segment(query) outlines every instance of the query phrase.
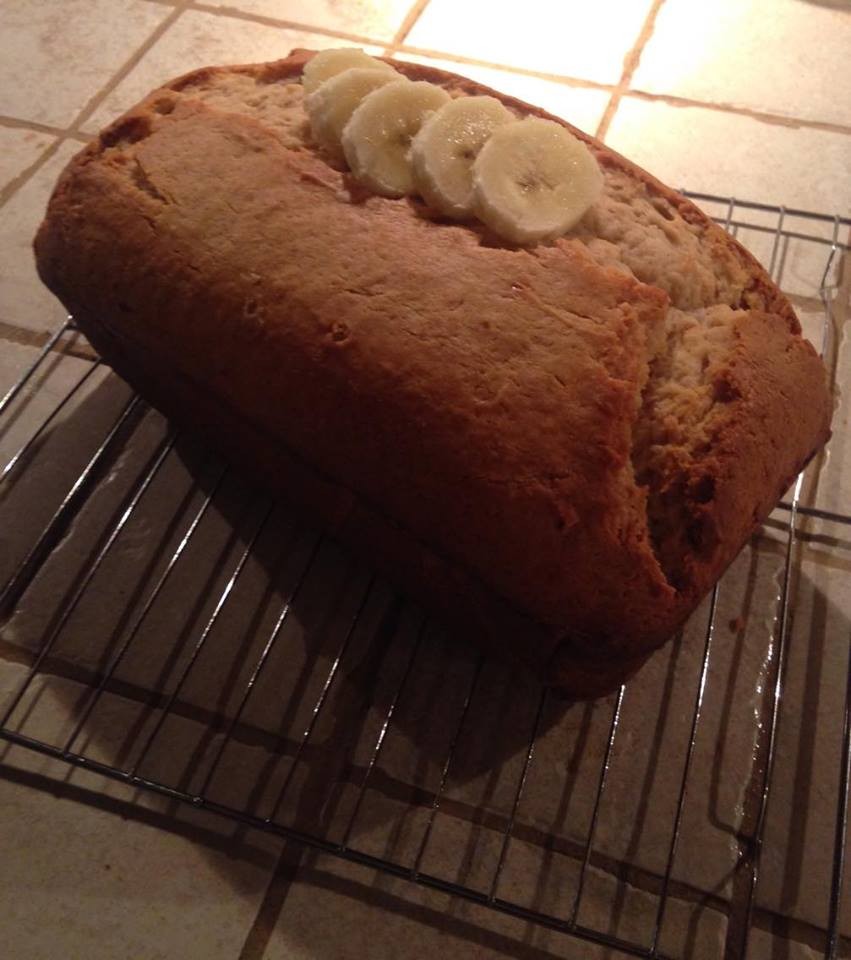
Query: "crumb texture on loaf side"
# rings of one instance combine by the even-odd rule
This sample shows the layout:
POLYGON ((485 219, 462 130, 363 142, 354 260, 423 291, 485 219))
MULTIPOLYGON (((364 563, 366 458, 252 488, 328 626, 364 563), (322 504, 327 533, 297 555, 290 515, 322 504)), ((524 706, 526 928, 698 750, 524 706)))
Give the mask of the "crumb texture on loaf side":
MULTIPOLYGON (((149 352, 183 356, 177 375, 191 380, 194 367, 248 419, 276 428, 330 477, 352 474, 352 485, 380 512, 456 551, 449 561, 475 564, 487 555, 487 585, 556 630, 571 625, 571 656, 600 663, 615 650, 631 668, 669 635, 736 552, 794 474, 827 436, 829 415, 823 370, 789 306, 752 258, 692 205, 591 139, 606 180, 603 195, 572 232, 550 246, 509 249, 480 225, 437 223, 421 202, 371 197, 311 144, 299 77, 305 54, 272 64, 199 70, 157 91, 112 126, 74 162, 58 187, 37 247, 41 274, 71 308, 121 326, 106 333, 149 352), (117 235, 130 270, 120 296, 96 282, 108 235, 117 235), (277 376, 297 384, 286 415, 264 409, 264 384, 277 376), (391 427, 365 430, 338 401, 361 383, 356 415, 391 427), (412 493, 392 462, 422 464, 422 481, 412 493), (334 237, 329 249, 317 231, 313 210, 321 208, 334 237), (150 253, 167 235, 168 259, 150 253), (179 330, 165 322, 177 310, 185 317, 179 330), (289 185, 283 214, 279 189, 284 178, 289 185), (390 282, 397 266, 406 280, 390 282)), ((448 74, 400 63, 401 72, 443 84, 452 95, 493 92, 448 74)), ((535 110, 503 97, 518 114, 535 110)))

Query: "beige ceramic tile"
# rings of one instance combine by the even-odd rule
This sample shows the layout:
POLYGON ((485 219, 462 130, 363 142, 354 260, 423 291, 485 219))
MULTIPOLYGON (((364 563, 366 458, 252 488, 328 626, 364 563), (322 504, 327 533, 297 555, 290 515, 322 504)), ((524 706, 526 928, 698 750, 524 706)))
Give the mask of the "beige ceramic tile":
POLYGON ((626 97, 620 103, 606 138, 607 143, 673 187, 829 213, 847 214, 851 206, 851 180, 847 175, 851 158, 851 137, 841 134, 774 124, 705 108, 678 107, 626 97))
POLYGON ((168 7, 134 0, 118 4, 109 0, 17 0, 0 5, 0 35, 3 45, 3 55, 0 59, 0 113, 19 118, 62 126, 69 125, 80 111, 170 12, 168 7))
POLYGON ((637 41, 650 5, 649 0, 605 0, 579 8, 572 4, 556 3, 551 0, 528 0, 520 6, 509 0, 474 0, 461 4, 453 0, 431 0, 406 39, 406 44, 430 50, 458 54, 496 64, 504 64, 564 76, 578 77, 605 83, 617 83, 622 73, 624 58, 637 41))
POLYGON ((0 319, 32 330, 52 330, 65 320, 66 312, 59 302, 44 287, 36 273, 31 243, 44 214, 47 202, 61 170, 68 161, 82 146, 76 142, 66 141, 24 186, 20 188, 0 210, 0 319))
MULTIPOLYGON (((19 960, 37 960, 58 955, 96 960, 125 956, 162 960, 175 956, 203 956, 212 960, 229 960, 238 955, 262 899, 274 862, 277 845, 253 834, 234 842, 219 819, 193 811, 170 816, 165 802, 154 798, 139 808, 130 789, 88 774, 75 774, 63 764, 16 747, 0 747, 0 809, 8 829, 0 830, 0 905, 4 918, 4 954, 19 960)), ((0 701, 21 680, 24 668, 0 660, 0 701)), ((44 709, 62 710, 61 702, 44 709)))
MULTIPOLYGON (((755 926, 751 931, 748 943, 747 960, 822 960, 824 953, 823 947, 819 946, 815 936, 810 944, 787 940, 780 936, 774 935, 767 930, 755 926)), ((838 949, 837 956, 841 960, 846 960, 851 954, 851 950, 846 943, 841 943, 838 949)))
POLYGON ((830 306, 833 319, 833 328, 830 335, 832 363, 835 381, 835 404, 832 425, 833 434, 821 459, 818 486, 814 499, 815 505, 823 509, 851 517, 851 334, 851 292, 848 287, 848 271, 851 254, 846 254, 845 282, 830 292, 830 306))
POLYGON ((851 71, 847 67, 851 38, 851 11, 846 4, 833 6, 804 0, 725 0, 696 4, 688 0, 666 0, 658 16, 653 34, 645 49, 631 86, 635 89, 757 109, 786 116, 851 125, 851 71))
MULTIPOLYGON (((3 415, 2 428, 0 435, 0 464, 4 464, 30 436, 35 428, 64 397, 90 367, 90 363, 84 359, 53 353, 41 363, 36 371, 3 415)), ((0 397, 4 396, 36 359, 41 351, 34 347, 0 340, 0 397)))
POLYGON ((126 78, 110 95, 86 124, 86 129, 95 132, 138 101, 157 86, 184 73, 202 66, 270 61, 285 57, 295 47, 319 48, 345 46, 347 42, 326 36, 279 28, 240 19, 224 17, 204 12, 190 10, 185 12, 126 78))
POLYGON ((420 63, 449 71, 474 80, 487 86, 541 108, 556 116, 561 117, 580 129, 593 134, 602 116, 610 97, 609 92, 588 88, 578 87, 507 71, 401 53, 399 59, 420 63))
POLYGON ((50 135, 33 130, 0 126, 0 190, 35 162, 41 154, 56 139, 50 135))
POLYGON ((626 954, 603 949, 556 932, 550 932, 408 882, 375 874, 372 870, 327 857, 309 855, 297 881, 288 891, 262 960, 361 960, 365 957, 413 958, 448 956, 462 960, 512 958, 519 960, 626 960, 626 954))
POLYGON ((413 0, 324 0, 250 0, 212 0, 212 5, 236 9, 296 23, 308 28, 315 27, 347 33, 379 41, 388 41, 392 39, 413 4, 413 0))
MULTIPOLYGON (((761 873, 756 902, 774 912, 789 915, 824 929, 827 921, 834 848, 834 829, 840 773, 844 710, 848 672, 848 639, 851 634, 851 592, 848 587, 851 564, 851 544, 846 526, 813 519, 802 521, 803 555, 792 598, 793 611, 788 642, 788 656, 761 873)), ((841 917, 843 933, 851 932, 851 902, 845 900, 841 917)))

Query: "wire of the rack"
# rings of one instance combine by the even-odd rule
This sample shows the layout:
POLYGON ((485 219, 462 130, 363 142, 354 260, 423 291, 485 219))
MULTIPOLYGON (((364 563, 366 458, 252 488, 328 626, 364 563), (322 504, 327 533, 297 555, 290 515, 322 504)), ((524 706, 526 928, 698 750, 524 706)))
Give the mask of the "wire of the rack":
POLYGON ((412 646, 404 672, 394 695, 391 700, 382 722, 372 751, 361 781, 353 809, 340 842, 340 847, 345 850, 348 846, 350 838, 362 806, 368 783, 378 761, 389 729, 398 704, 407 684, 423 640, 428 622, 424 617, 418 630, 416 640, 412 646))
POLYGON ((803 475, 796 480, 785 552, 779 630, 773 654, 774 670, 771 692, 767 736, 766 755, 759 794, 759 806, 748 858, 750 867, 747 890, 743 938, 740 956, 745 957, 747 953, 752 923, 756 892, 759 879, 759 869, 775 759, 775 752, 786 661, 786 643, 788 634, 793 572, 793 556, 796 540, 797 502, 800 497, 803 475))
POLYGON ((270 823, 275 821, 289 789, 290 785, 328 697, 329 692, 337 675, 344 656, 354 635, 363 613, 373 593, 377 580, 376 575, 371 575, 360 602, 350 622, 347 630, 323 683, 310 715, 310 719, 303 733, 283 783, 278 793, 270 814, 267 819, 270 823))
MULTIPOLYGON (((707 193, 682 189, 683 195, 693 200, 698 200, 713 203, 731 203, 736 207, 747 210, 752 210, 776 214, 781 210, 780 206, 738 198, 729 198, 707 193)), ((821 212, 789 207, 784 207, 787 216, 829 223, 834 222, 844 225, 851 226, 851 218, 834 214, 828 214, 821 212)), ((748 223, 747 225, 750 229, 754 224, 748 223)))
POLYGON ((0 400, 0 416, 6 409, 24 388, 45 359, 49 356, 65 333, 73 327, 73 319, 69 316, 64 323, 50 336, 43 346, 40 352, 30 365, 0 400))
POLYGON ((212 762, 209 767, 199 792, 203 795, 207 792, 233 734, 242 717, 251 695, 288 618, 295 602, 315 562, 324 539, 321 534, 315 538, 307 559, 295 584, 280 609, 279 614, 245 686, 236 710, 230 719, 212 762))
POLYGON ((73 594, 55 625, 46 638, 30 669, 0 720, 0 726, 6 725, 68 622, 118 538, 173 448, 178 434, 172 429, 162 442, 151 466, 138 483, 125 503, 103 546, 73 594))
MULTIPOLYGON (((776 754, 777 734, 785 675, 787 640, 789 630, 794 572, 793 558, 797 535, 798 504, 801 498, 804 476, 801 472, 794 484, 785 552, 778 632, 774 653, 774 673, 771 691, 764 764, 755 825, 748 853, 749 870, 741 950, 741 956, 747 956, 760 871, 760 865, 776 754)), ((785 208, 779 207, 769 271, 774 276, 778 248, 786 215, 785 208)), ((832 251, 822 277, 821 290, 824 290, 832 259, 832 251)), ((824 323, 824 330, 829 326, 827 314, 824 323)), ((828 342, 823 332, 823 345, 828 342)))
POLYGON ((138 396, 134 396, 128 401, 117 420, 78 477, 33 546, 8 580, 0 593, 0 612, 8 609, 25 587, 29 577, 44 555, 56 542, 69 521, 83 501, 94 478, 115 444, 123 429, 142 402, 138 396))
POLYGON ((246 564, 260 535, 271 516, 274 509, 274 503, 269 503, 242 552, 236 565, 221 592, 215 606, 169 696, 132 767, 131 773, 136 774, 144 762, 150 749, 163 727, 192 670, 200 655, 246 564))
POLYGON ((154 587, 133 620, 124 640, 113 655, 66 742, 64 749, 69 752, 126 655, 146 618, 169 580, 179 561, 208 510, 226 473, 226 468, 222 467, 211 488, 195 514, 154 587))
POLYGON ((572 908, 570 923, 574 929, 577 925, 578 917, 584 890, 585 880, 592 850, 602 798, 610 768, 613 749, 619 724, 626 686, 622 684, 615 700, 605 750, 598 780, 592 814, 584 846, 584 852, 572 908))
MULTIPOLYGON (((340 844, 267 818, 261 818, 245 811, 129 772, 80 754, 67 753, 45 742, 8 729, 2 729, 0 736, 11 743, 131 786, 143 788, 172 800, 176 800, 256 829, 263 830, 283 838, 402 879, 414 879, 408 866, 350 847, 342 848, 340 844)), ((450 880, 420 870, 415 877, 416 882, 426 887, 483 906, 487 906, 499 912, 555 931, 574 935, 601 946, 615 949, 644 960, 677 960, 669 954, 658 953, 652 958, 647 948, 612 934, 581 925, 571 926, 567 921, 522 905, 497 898, 491 903, 486 894, 450 880)))
MULTIPOLYGON (((846 689, 840 769, 840 780, 837 801, 833 858, 825 955, 830 960, 834 960, 838 955, 840 940, 840 911, 843 894, 849 800, 849 782, 851 778, 851 652, 850 650, 846 681, 846 689)), ((837 216, 834 220, 831 248, 820 283, 820 294, 826 319, 821 346, 822 356, 828 355, 831 338, 834 334, 834 322, 831 299, 829 295, 831 271, 837 254, 840 221, 837 216)))
MULTIPOLYGON (((365 609, 374 593, 375 577, 370 578, 324 680, 269 817, 215 802, 207 792, 273 651, 293 603, 315 561, 322 539, 318 537, 262 648, 199 789, 194 794, 140 774, 144 761, 173 709, 274 507, 270 504, 252 534, 141 750, 129 770, 96 761, 73 749, 149 613, 197 531, 220 488, 226 470, 222 467, 163 571, 109 662, 91 685, 92 692, 62 748, 9 728, 9 723, 26 689, 16 692, 0 724, 3 739, 132 784, 367 865, 520 918, 640 957, 668 960, 659 948, 681 831, 709 667, 717 611, 718 587, 713 591, 664 875, 660 879, 660 889, 650 945, 640 944, 578 923, 586 875, 595 846, 597 824, 609 773, 626 690, 622 686, 615 699, 572 909, 565 919, 498 897, 499 884, 532 765, 547 694, 541 693, 509 813, 502 818, 501 843, 497 864, 486 893, 421 870, 482 673, 484 658, 479 656, 442 764, 439 782, 430 799, 427 820, 412 866, 373 856, 351 845, 353 829, 419 651, 424 622, 382 720, 358 786, 353 809, 338 844, 278 819, 289 786, 306 750, 365 609)), ((801 503, 803 474, 796 481, 791 502, 780 504, 789 513, 777 631, 771 653, 774 669, 769 698, 759 801, 751 845, 743 861, 748 874, 742 942, 728 947, 745 957, 754 913, 775 756, 784 682, 788 631, 794 600, 794 563, 799 517, 810 516, 848 525, 850 516, 801 503)), ((726 215, 717 218, 734 236, 740 228, 774 234, 769 267, 771 274, 781 273, 786 252, 780 247, 795 238, 830 245, 820 289, 825 318, 821 352, 830 350, 833 320, 830 278, 840 249, 839 228, 850 220, 704 194, 689 194, 692 198, 726 205, 726 215), (832 238, 786 229, 790 219, 804 217, 833 225, 832 238), (775 213, 774 227, 735 218, 736 209, 775 213)), ((0 607, 14 605, 41 560, 75 514, 101 468, 125 434, 142 401, 132 396, 22 562, 13 572, 0 594, 0 607)), ((840 939, 839 927, 851 774, 851 666, 849 662, 825 957, 835 957, 840 939)), ((25 681, 27 687, 43 666, 58 635, 91 584, 97 570, 175 445, 172 433, 163 440, 148 469, 129 494, 94 563, 62 610, 57 624, 40 647, 25 681)), ((43 437, 101 363, 95 360, 6 465, 2 479, 12 475, 39 437, 43 437)), ((74 325, 70 319, 49 338, 34 361, 0 400, 1 417, 74 325)))
POLYGON ((505 827, 499 856, 489 889, 488 902, 492 903, 496 898, 496 894, 503 869, 513 829, 534 753, 539 727, 547 699, 548 689, 543 687, 531 730, 523 764, 512 804, 510 815, 505 827))
POLYGON ((710 659, 712 641, 714 634, 720 586, 716 584, 712 591, 702 659, 690 729, 687 750, 680 785, 672 833, 650 947, 651 955, 655 956, 657 951, 668 901, 668 893, 680 835, 685 804, 688 782, 695 750, 698 729, 705 692, 710 659))
POLYGON ((828 922, 828 936, 825 954, 830 960, 837 958, 840 938, 840 911, 844 882, 845 857, 849 795, 849 784, 851 784, 851 652, 849 658, 846 676, 846 693, 844 711, 842 750, 840 768, 840 781, 837 802, 833 862, 832 867, 828 922))
MULTIPOLYGON (((76 382, 71 390, 67 392, 46 418, 6 463, 0 473, 0 482, 5 481, 18 464, 24 461, 27 455, 37 443, 63 410, 103 363, 99 360, 91 364, 76 382)), ((28 378, 27 376, 17 383, 7 395, 13 397, 17 394, 28 378)), ((34 371, 47 356, 45 353, 30 370, 34 371)))
POLYGON ((471 704, 480 680, 484 664, 484 658, 481 654, 477 660, 461 711, 443 764, 439 784, 432 801, 426 826, 423 832, 415 859, 409 873, 410 878, 416 880, 420 877, 420 867, 432 833, 437 813, 444 794, 450 771, 457 747, 466 724, 471 704))

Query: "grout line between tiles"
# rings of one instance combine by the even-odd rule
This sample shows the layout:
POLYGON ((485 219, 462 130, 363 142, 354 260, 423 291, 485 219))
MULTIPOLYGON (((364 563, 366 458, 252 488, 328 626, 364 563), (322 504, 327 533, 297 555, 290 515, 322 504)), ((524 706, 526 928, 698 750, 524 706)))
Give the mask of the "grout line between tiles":
MULTIPOLYGON (((56 790, 65 799, 95 807, 132 821, 138 821, 166 831, 187 837, 196 843, 225 851, 276 871, 275 854, 253 844, 242 835, 238 838, 187 820, 175 818, 171 813, 139 804, 137 800, 127 800, 109 795, 93 787, 68 780, 58 784, 56 778, 44 773, 27 770, 7 761, 2 764, 2 775, 31 788, 43 791, 56 790)), ((796 943, 817 948, 823 937, 823 931, 814 925, 766 909, 758 909, 754 918, 754 927, 796 943)), ((292 844, 292 856, 297 862, 301 853, 306 857, 297 873, 308 883, 315 881, 316 858, 299 845, 292 844)), ((269 889, 273 886, 275 878, 271 878, 257 916, 264 912, 264 933, 274 933, 267 924, 275 916, 274 904, 267 903, 269 889)), ((250 951, 239 956, 253 960, 263 954, 250 951)), ((446 914, 433 917, 436 923, 446 919, 446 914)), ((370 887, 370 902, 374 902, 375 889, 370 887)), ((708 909, 717 909, 716 903, 707 903, 708 909)), ((843 936, 841 945, 846 948, 849 942, 843 936)), ((252 946, 263 939, 254 936, 252 946)), ((382 909, 388 909, 383 901, 378 905, 382 909)), ((477 923, 474 930, 483 933, 477 923)), ((249 934, 246 944, 253 940, 249 934)))
POLYGON ((402 44, 405 40, 422 15, 428 5, 429 0, 415 0, 394 36, 390 45, 388 51, 402 44))
POLYGON ((132 71, 150 50, 177 20, 187 5, 189 0, 181 0, 163 20, 156 27, 147 38, 112 76, 108 82, 94 95, 82 109, 69 127, 68 134, 79 134, 82 124, 86 122, 113 91, 132 71))
POLYGON ((225 852, 231 857, 235 856, 261 867, 274 867, 275 854, 251 843, 250 839, 235 840, 231 835, 221 833, 199 822, 181 819, 158 807, 141 805, 136 799, 124 799, 69 779, 61 781, 47 773, 29 770, 5 758, 0 763, 0 775, 4 779, 44 793, 51 793, 58 799, 85 805, 126 821, 141 823, 172 834, 184 837, 196 844, 225 852))
POLYGON ((615 88, 597 128, 596 136, 599 140, 604 141, 623 94, 628 90, 633 76, 638 66, 644 49, 654 31, 656 18, 665 0, 653 0, 650 8, 634 45, 625 58, 623 71, 619 82, 615 88))
POLYGON ((8 128, 29 130, 45 134, 62 137, 66 136, 67 132, 65 128, 53 126, 35 121, 24 120, 12 116, 0 115, 0 126, 8 128))
POLYGON ((381 48, 387 45, 387 40, 377 40, 364 35, 337 30, 323 26, 315 26, 303 22, 288 20, 266 15, 249 13, 232 7, 215 6, 194 0, 186 0, 185 9, 208 14, 226 19, 233 19, 251 22, 273 27, 317 34, 334 38, 347 40, 353 43, 381 48))
POLYGON ((697 100, 668 94, 661 94, 632 89, 621 91, 620 96, 652 102, 660 102, 675 107, 692 107, 739 115, 771 124, 797 129, 806 128, 847 135, 851 135, 851 126, 823 121, 791 117, 746 107, 741 107, 731 104, 697 100))
POLYGON ((312 859, 307 848, 293 841, 286 841, 284 844, 238 956, 237 960, 262 960, 274 933, 291 887, 299 878, 302 866, 308 858, 312 859))
MULTIPOLYGON (((0 319, 0 343, 7 343, 39 349, 43 347, 53 335, 53 331, 35 331, 20 327, 0 319)), ((75 357, 79 359, 92 360, 97 359, 98 355, 85 339, 80 336, 79 342, 62 339, 52 347, 51 352, 75 357)), ((2 641, 0 641, 0 656, 2 656, 2 641)))
POLYGON ((0 191, 0 208, 24 185, 28 182, 33 175, 53 156, 57 153, 60 146, 66 139, 64 135, 57 138, 44 149, 33 162, 5 185, 0 191))
MULTIPOLYGON (((659 871, 595 850, 591 855, 590 863, 597 870, 622 883, 649 894, 658 895, 663 881, 659 871)), ((536 847, 549 856, 559 856, 580 861, 582 845, 568 836, 550 834, 545 829, 530 822, 515 824, 517 839, 536 847)), ((487 830, 504 831, 505 815, 464 802, 446 798, 441 808, 444 814, 456 821, 487 830)), ((683 903, 691 903, 729 916, 730 903, 719 889, 706 890, 692 885, 687 881, 674 878, 669 887, 670 896, 683 903)), ((784 916, 768 908, 760 907, 753 924, 763 928, 782 922, 787 938, 813 944, 823 932, 819 927, 806 921, 784 916)), ((373 780, 373 789, 386 798, 396 801, 402 800, 412 808, 427 803, 429 792, 389 775, 382 775, 373 780)), ((296 741, 279 739, 255 728, 256 733, 264 733, 265 740, 241 735, 240 742, 262 744, 283 754, 293 756, 296 741)), ((186 703, 179 714, 210 727, 221 725, 223 716, 186 703)), ((26 663, 30 660, 11 644, 0 640, 0 659, 26 663)), ((80 683, 92 683, 75 670, 52 669, 41 674, 43 678, 62 677, 80 683)), ((341 782, 353 785, 362 781, 365 769, 353 763, 346 771, 341 782)), ((317 754, 305 757, 306 770, 319 770, 322 766, 321 747, 317 754)), ((137 687, 132 698, 142 702, 148 702, 143 689, 137 687)), ((123 697, 132 692, 124 690, 114 694, 123 697)))
POLYGON ((165 17, 101 89, 88 102, 77 115, 68 128, 41 154, 39 158, 0 192, 0 208, 43 167, 58 150, 63 143, 70 139, 87 142, 89 138, 80 129, 81 125, 132 70, 144 56, 178 18, 189 0, 179 0, 178 4, 172 8, 172 12, 165 17))
MULTIPOLYGON (((755 119, 797 128, 810 128, 851 135, 851 126, 780 115, 726 104, 629 89, 629 84, 638 64, 641 54, 653 31, 657 14, 665 0, 655 0, 634 46, 626 56, 624 72, 618 84, 608 84, 582 78, 523 68, 406 44, 404 40, 426 8, 430 0, 416 0, 391 41, 381 40, 366 35, 337 30, 324 26, 247 12, 234 7, 216 6, 197 0, 182 0, 181 9, 202 12, 227 19, 236 19, 259 24, 321 35, 385 49, 383 55, 409 54, 471 66, 476 66, 563 84, 569 86, 612 93, 609 107, 614 115, 613 102, 624 96, 666 103, 673 106, 691 106, 744 115, 755 119)), ((169 0, 147 0, 162 5, 169 4, 169 0)), ((600 126, 606 120, 606 130, 611 119, 604 116, 600 126)))
POLYGON ((403 44, 399 44, 396 52, 400 54, 409 54, 456 63, 460 66, 476 66, 513 74, 535 78, 577 87, 611 92, 615 89, 614 85, 566 75, 559 75, 537 70, 507 65, 451 53, 403 44))
POLYGON ((36 122, 21 120, 14 117, 0 116, 0 127, 32 131, 53 136, 57 139, 47 145, 34 161, 0 189, 0 208, 4 205, 18 189, 26 183, 35 172, 54 155, 63 141, 74 140, 82 144, 88 143, 91 138, 53 126, 36 122))

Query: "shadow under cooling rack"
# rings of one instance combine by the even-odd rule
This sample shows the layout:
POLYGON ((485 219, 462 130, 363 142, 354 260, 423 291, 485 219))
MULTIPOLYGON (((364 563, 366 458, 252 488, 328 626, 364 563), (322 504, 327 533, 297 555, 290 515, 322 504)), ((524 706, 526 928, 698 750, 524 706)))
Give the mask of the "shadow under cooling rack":
MULTIPOLYGON (((16 744, 533 922, 642 957, 766 956, 773 941, 795 940, 831 957, 849 950, 851 914, 842 899, 849 770, 848 642, 851 635, 851 546, 842 436, 801 477, 677 639, 614 696, 588 704, 567 703, 455 639, 294 509, 269 497, 161 418, 93 356, 69 320, 39 351, 19 347, 21 375, 0 403, 0 521, 4 548, 0 557, 0 737, 16 744)), ((760 258, 789 294, 832 372, 843 369, 840 333, 848 312, 847 220, 702 195, 695 198, 760 258)))

